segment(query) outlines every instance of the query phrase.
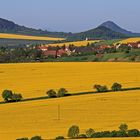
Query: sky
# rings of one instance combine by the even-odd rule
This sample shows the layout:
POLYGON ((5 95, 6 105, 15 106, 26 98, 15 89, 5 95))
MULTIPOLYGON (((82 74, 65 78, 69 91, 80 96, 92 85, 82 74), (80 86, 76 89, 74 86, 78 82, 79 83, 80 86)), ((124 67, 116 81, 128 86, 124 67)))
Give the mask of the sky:
POLYGON ((102 23, 109 20, 113 21, 122 27, 128 30, 135 32, 140 32, 140 0, 0 0, 0 17, 6 19, 11 20, 18 24, 39 29, 47 29, 53 31, 75 32, 79 32, 91 29, 96 27, 102 23))

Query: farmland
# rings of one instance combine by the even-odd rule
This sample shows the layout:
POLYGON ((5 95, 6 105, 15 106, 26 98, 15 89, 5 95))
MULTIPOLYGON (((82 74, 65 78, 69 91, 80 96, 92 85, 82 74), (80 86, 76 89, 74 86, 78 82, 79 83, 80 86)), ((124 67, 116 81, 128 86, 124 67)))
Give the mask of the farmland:
POLYGON ((87 46, 87 44, 91 44, 96 42, 100 42, 100 40, 92 40, 88 41, 84 40, 85 41, 78 41, 72 42, 58 43, 52 44, 48 44, 48 46, 56 47, 57 46, 61 47, 65 45, 66 46, 73 45, 77 47, 83 46, 87 46))
POLYGON ((24 98, 44 96, 47 90, 52 89, 56 89, 56 90, 62 87, 66 88, 70 93, 85 91, 92 91, 93 89, 93 85, 96 84, 104 84, 110 87, 112 83, 117 82, 121 83, 124 87, 140 87, 140 78, 138 77, 139 73, 140 66, 139 63, 96 63, 90 62, 88 63, 36 63, 2 64, 0 66, 0 92, 1 92, 5 89, 10 89, 16 92, 18 92, 22 93, 24 98))
POLYGON ((40 41, 50 40, 51 41, 64 40, 63 38, 58 38, 48 37, 34 36, 24 35, 12 34, 0 33, 0 38, 3 39, 17 39, 22 40, 20 39, 25 40, 39 40, 37 41, 41 40, 40 41))
POLYGON ((118 43, 125 44, 134 42, 135 43, 140 41, 140 37, 136 37, 134 38, 130 38, 122 40, 116 43, 118 43))
MULTIPOLYGON (((60 135, 66 136, 69 127, 74 124, 78 125, 81 129, 81 133, 84 133, 86 129, 91 128, 95 129, 96 131, 107 130, 117 130, 119 125, 122 123, 127 123, 130 129, 135 128, 140 128, 140 116, 139 114, 140 110, 139 105, 140 107, 139 97, 140 99, 140 91, 124 91, 115 93, 114 92, 102 94, 94 94, 77 96, 73 96, 65 98, 44 100, 31 101, 0 105, 0 138, 4 140, 14 140, 21 137, 31 137, 35 135, 40 135, 44 138, 50 139, 60 135), (61 110, 60 120, 58 120, 58 115, 57 113, 58 105, 60 105, 61 110)), ((139 69, 140 69, 139 63, 25 63, 21 64, 0 64, 0 93, 5 89, 11 89, 17 93, 21 93, 24 98, 28 98, 35 97, 45 96, 46 91, 52 88, 56 90, 62 87, 67 89, 72 93, 83 91, 93 91, 93 84, 101 84, 106 85, 110 87, 112 83, 117 82, 121 83, 125 87, 140 87, 139 69)), ((138 140, 133 138, 126 138, 123 140, 138 140)), ((2 97, 0 99, 2 102, 2 97)))
MULTIPOLYGON (((46 139, 54 138, 60 135, 66 136, 68 128, 72 125, 75 124, 79 126, 81 130, 81 133, 85 133, 85 129, 92 128, 96 131, 107 130, 118 130, 118 126, 122 123, 127 123, 130 129, 135 128, 140 128, 140 107, 139 109, 140 104, 139 100, 140 96, 140 91, 128 91, 130 92, 125 92, 109 93, 103 94, 85 95, 65 98, 37 101, 25 102, 9 104, 4 105, 0 105, 0 134, 0 138, 4 140, 10 140, 15 140, 15 138, 24 137, 31 137, 35 135, 40 135, 46 139), (58 116, 57 111, 58 105, 60 105, 60 120, 58 120, 58 116)), ((127 138, 123 140, 130 140, 127 138)), ((135 140, 133 137, 131 140, 135 140)))

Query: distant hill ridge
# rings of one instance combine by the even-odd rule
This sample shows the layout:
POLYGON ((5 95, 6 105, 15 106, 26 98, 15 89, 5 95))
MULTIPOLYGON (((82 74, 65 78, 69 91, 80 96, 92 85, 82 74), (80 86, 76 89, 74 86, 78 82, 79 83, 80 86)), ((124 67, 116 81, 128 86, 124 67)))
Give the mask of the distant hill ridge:
POLYGON ((140 36, 140 33, 134 33, 130 31, 128 31, 122 28, 116 24, 112 21, 108 21, 103 23, 99 26, 103 26, 112 30, 113 31, 117 32, 130 36, 140 36))
POLYGON ((29 28, 24 26, 19 25, 11 21, 4 19, 0 18, 0 32, 3 33, 12 33, 19 34, 30 35, 45 36, 67 38, 67 39, 72 41, 73 40, 82 40, 87 38, 102 39, 115 39, 126 38, 132 36, 140 36, 140 34, 136 33, 133 33, 122 28, 118 26, 118 25, 111 21, 108 21, 102 24, 96 28, 83 32, 79 33, 74 33, 56 32, 52 32, 45 30, 29 28))

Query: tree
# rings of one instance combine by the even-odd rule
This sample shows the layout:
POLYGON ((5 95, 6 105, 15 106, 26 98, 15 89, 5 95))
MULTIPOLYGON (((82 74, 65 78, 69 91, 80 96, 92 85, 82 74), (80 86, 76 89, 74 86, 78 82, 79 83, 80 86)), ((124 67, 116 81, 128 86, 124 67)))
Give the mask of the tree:
POLYGON ((21 94, 16 94, 15 92, 12 96, 12 101, 17 101, 15 102, 21 101, 22 97, 23 98, 21 94))
POLYGON ((47 90, 47 94, 49 98, 53 98, 57 97, 57 93, 52 89, 48 91, 47 90))
POLYGON ((2 96, 5 101, 6 102, 10 102, 8 101, 12 99, 12 97, 13 94, 11 90, 5 90, 2 92, 2 96))
POLYGON ((133 130, 128 130, 128 137, 139 137, 140 135, 140 131, 136 129, 131 129, 133 130))
POLYGON ((114 83, 111 88, 113 91, 121 91, 122 89, 122 85, 118 83, 114 83))
POLYGON ((126 132, 124 131, 120 131, 122 130, 118 131, 117 132, 117 137, 127 137, 128 136, 126 132))
POLYGON ((128 125, 124 123, 123 125, 122 123, 119 127, 120 131, 125 132, 127 132, 128 128, 128 125))
POLYGON ((42 140, 41 136, 35 136, 30 139, 32 140, 42 140))
POLYGON ((68 137, 71 138, 78 138, 79 134, 79 130, 80 131, 78 126, 74 125, 70 127, 68 131, 68 137))
POLYGON ((95 85, 92 87, 98 91, 96 92, 107 92, 108 90, 107 86, 95 85))
POLYGON ((57 95, 59 97, 63 97, 69 92, 64 88, 60 88, 57 95))
POLYGON ((86 131, 86 135, 88 138, 92 138, 90 137, 96 132, 91 128, 87 130, 86 131))

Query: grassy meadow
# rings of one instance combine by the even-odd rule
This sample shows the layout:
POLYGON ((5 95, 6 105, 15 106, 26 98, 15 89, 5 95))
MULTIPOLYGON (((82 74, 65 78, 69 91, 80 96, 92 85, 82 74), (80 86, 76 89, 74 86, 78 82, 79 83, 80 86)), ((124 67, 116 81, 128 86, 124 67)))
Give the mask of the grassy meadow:
POLYGON ((24 35, 12 34, 0 33, 0 38, 3 39, 16 39, 29 40, 38 40, 43 41, 47 40, 54 41, 61 40, 65 40, 62 38, 58 38, 48 37, 34 36, 24 35))

